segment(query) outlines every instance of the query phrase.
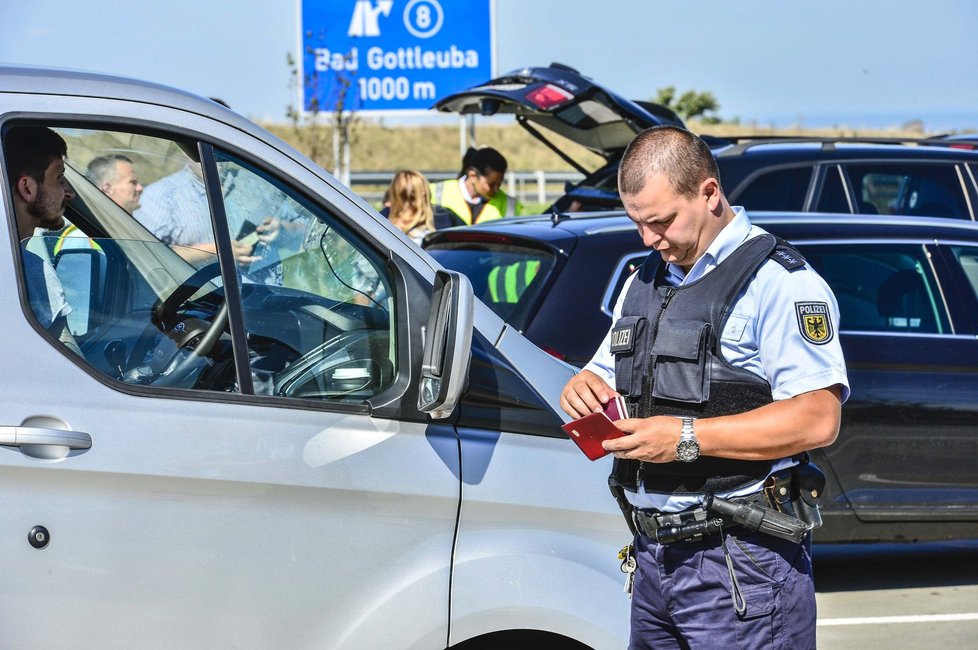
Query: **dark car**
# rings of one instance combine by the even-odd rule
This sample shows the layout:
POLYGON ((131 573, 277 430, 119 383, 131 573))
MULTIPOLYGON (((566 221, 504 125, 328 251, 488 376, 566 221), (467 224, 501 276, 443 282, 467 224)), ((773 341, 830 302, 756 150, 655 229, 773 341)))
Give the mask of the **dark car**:
MULTIPOLYGON (((719 165, 722 184, 731 203, 757 210, 919 215, 975 220, 978 209, 978 137, 972 134, 912 140, 833 138, 722 138, 703 136, 713 150, 719 165)), ((618 160, 635 134, 648 127, 663 124, 683 126, 682 120, 667 108, 646 102, 626 100, 568 67, 554 64, 546 68, 522 68, 474 88, 445 97, 434 106, 440 111, 467 114, 514 113, 519 123, 585 176, 582 181, 569 187, 550 209, 557 211, 596 211, 622 208, 617 189, 618 160), (602 156, 606 163, 593 170, 572 159, 549 134, 568 139, 602 156)))
MULTIPOLYGON (((836 214, 752 214, 752 222, 795 243, 835 291, 841 316, 840 335, 848 366, 852 395, 844 407, 839 441, 815 455, 830 479, 823 504, 824 524, 815 541, 931 540, 975 536, 978 519, 978 476, 974 471, 978 442, 978 225, 948 219, 870 216, 841 219, 836 214)), ((584 365, 610 327, 610 313, 625 280, 648 254, 627 216, 611 213, 563 218, 532 217, 502 220, 476 227, 435 232, 426 239, 426 250, 445 266, 466 273, 480 298, 536 344, 575 365, 584 365)))

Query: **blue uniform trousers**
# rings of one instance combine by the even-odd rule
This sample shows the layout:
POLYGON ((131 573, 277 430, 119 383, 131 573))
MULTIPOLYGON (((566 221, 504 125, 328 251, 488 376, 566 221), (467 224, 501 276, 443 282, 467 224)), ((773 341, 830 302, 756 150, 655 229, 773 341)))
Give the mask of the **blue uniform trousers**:
POLYGON ((679 542, 663 546, 643 534, 636 537, 637 566, 632 600, 630 649, 658 649, 680 648, 693 650, 742 649, 750 648, 802 650, 815 647, 816 608, 811 558, 811 535, 801 545, 760 533, 736 534, 724 534, 725 542, 746 607, 742 614, 736 612, 731 594, 731 579, 720 535, 714 535, 700 542, 679 542))

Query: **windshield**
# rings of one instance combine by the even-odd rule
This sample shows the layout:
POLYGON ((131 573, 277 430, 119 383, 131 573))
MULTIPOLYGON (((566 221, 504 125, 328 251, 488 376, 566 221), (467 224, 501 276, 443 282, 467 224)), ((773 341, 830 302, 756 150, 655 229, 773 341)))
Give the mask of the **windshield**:
POLYGON ((435 243, 427 248, 427 252, 447 268, 461 272, 469 278, 476 295, 505 321, 522 331, 526 326, 544 295, 544 290, 555 265, 555 256, 548 251, 508 242, 456 242, 448 241, 435 243))

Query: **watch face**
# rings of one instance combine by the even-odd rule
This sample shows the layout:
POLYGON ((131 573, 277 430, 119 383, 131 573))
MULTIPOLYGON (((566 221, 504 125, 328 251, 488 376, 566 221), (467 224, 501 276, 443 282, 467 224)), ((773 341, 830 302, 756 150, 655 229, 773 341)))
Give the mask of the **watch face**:
POLYGON ((677 459, 684 462, 690 462, 695 460, 699 457, 700 451, 698 442, 694 439, 681 439, 677 445, 677 459))

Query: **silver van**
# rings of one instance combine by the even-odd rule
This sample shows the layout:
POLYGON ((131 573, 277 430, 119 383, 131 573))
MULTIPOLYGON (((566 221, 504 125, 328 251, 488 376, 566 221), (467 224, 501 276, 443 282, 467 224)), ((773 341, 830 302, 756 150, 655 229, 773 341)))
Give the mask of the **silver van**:
POLYGON ((0 263, 0 301, 4 306, 0 354, 5 370, 0 399, 0 551, 5 567, 0 585, 0 647, 276 648, 623 647, 628 641, 628 607, 616 553, 629 534, 605 486, 610 460, 589 463, 561 430, 556 398, 573 370, 531 344, 477 300, 464 276, 446 271, 358 197, 288 145, 215 102, 156 85, 102 75, 0 67, 0 147, 6 260, 0 263), (24 126, 51 129, 67 143, 66 181, 73 187, 62 230, 19 232, 7 160, 9 135, 24 126), (70 307, 66 336, 55 336, 38 314, 28 261, 39 261, 70 307), (144 190, 122 205, 96 174, 101 163, 127 163, 144 190))

